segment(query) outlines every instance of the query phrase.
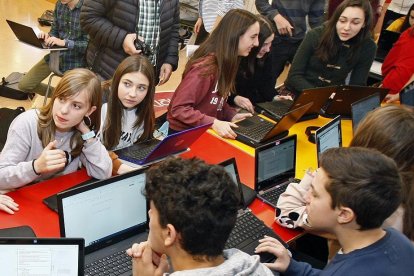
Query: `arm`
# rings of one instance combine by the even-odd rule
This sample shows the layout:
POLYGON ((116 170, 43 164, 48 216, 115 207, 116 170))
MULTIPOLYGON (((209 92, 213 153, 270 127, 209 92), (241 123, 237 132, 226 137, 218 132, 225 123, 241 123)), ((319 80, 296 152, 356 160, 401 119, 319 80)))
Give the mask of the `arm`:
POLYGON ((275 16, 279 14, 279 13, 278 9, 269 4, 269 1, 267 0, 255 0, 256 9, 261 13, 259 14, 265 15, 271 20, 273 20, 275 16))
POLYGON ((310 26, 312 29, 317 27, 321 25, 323 23, 324 19, 324 11, 325 1, 323 0, 317 0, 313 1, 309 9, 308 17, 308 21, 310 26))
POLYGON ((172 66, 172 70, 176 70, 178 66, 178 52, 179 30, 180 26, 179 11, 179 7, 177 6, 175 10, 174 16, 173 19, 173 24, 170 31, 171 35, 169 42, 168 51, 167 49, 168 54, 163 62, 164 64, 166 63, 171 65, 172 66))
POLYGON ((58 18, 57 10, 58 4, 59 3, 56 3, 54 11, 53 22, 50 30, 49 33, 50 36, 58 37, 59 36, 58 31, 59 27, 57 18, 58 18))
POLYGON ((81 162, 85 166, 89 176, 93 177, 97 179, 105 179, 110 177, 112 172, 112 160, 109 155, 108 152, 98 139, 92 137, 92 141, 85 142, 80 157, 81 162))
POLYGON ((350 79, 350 85, 359 85, 363 86, 366 85, 367 80, 370 68, 374 60, 377 47, 374 41, 370 39, 367 46, 365 42, 362 46, 361 44, 360 55, 358 61, 353 68, 350 79))

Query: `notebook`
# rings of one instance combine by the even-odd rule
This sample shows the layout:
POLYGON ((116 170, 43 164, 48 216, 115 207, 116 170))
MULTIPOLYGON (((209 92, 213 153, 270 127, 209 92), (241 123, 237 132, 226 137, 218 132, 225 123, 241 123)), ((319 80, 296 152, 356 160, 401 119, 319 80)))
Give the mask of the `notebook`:
POLYGON ((146 165, 161 160, 167 156, 177 154, 188 150, 189 146, 199 138, 212 124, 206 124, 169 135, 162 140, 152 139, 141 143, 137 143, 129 147, 115 151, 119 158, 133 164, 140 165, 146 165))
POLYGON ((377 46, 377 50, 375 58, 376 61, 383 62, 388 53, 391 49, 396 41, 399 39, 400 33, 391 31, 385 29, 381 31, 378 41, 377 46))
POLYGON ((6 20, 8 24, 18 39, 19 40, 23 42, 31 45, 38 48, 52 50, 58 50, 67 49, 67 47, 54 45, 55 46, 49 46, 45 45, 42 39, 39 39, 34 30, 30 27, 10 20, 6 20))
POLYGON ((380 106, 381 102, 379 93, 374 93, 376 94, 371 95, 351 104, 351 110, 352 124, 354 134, 356 132, 355 131, 360 121, 365 117, 367 113, 375 109, 380 106))
POLYGON ((239 127, 233 129, 237 135, 236 139, 250 146, 257 147, 268 141, 273 141, 281 138, 288 135, 290 129, 306 112, 313 104, 313 101, 305 105, 291 111, 287 113, 275 124, 272 123, 256 115, 247 118, 241 121, 236 123, 239 127))
POLYGON ((337 87, 337 89, 333 98, 329 100, 325 107, 323 109, 321 115, 327 117, 333 118, 340 114, 343 119, 346 118, 351 119, 351 104, 359 100, 369 96, 376 93, 379 93, 381 102, 385 97, 390 89, 382 88, 364 86, 360 86, 342 85, 337 87))
POLYGON ((126 255, 125 250, 130 247, 133 243, 146 240, 148 223, 147 212, 147 201, 142 192, 145 186, 145 170, 141 169, 104 180, 91 185, 87 185, 58 194, 58 211, 61 237, 81 237, 85 239, 85 275, 103 275, 104 271, 122 275, 131 275, 131 259, 126 255))
POLYGON ((342 147, 342 138, 341 121, 341 116, 337 116, 332 120, 328 123, 316 130, 315 135, 315 141, 317 148, 317 154, 318 168, 319 166, 319 162, 321 154, 326 150, 330 148, 342 147))
POLYGON ((318 117, 321 109, 332 94, 335 92, 336 88, 335 86, 330 86, 328 87, 324 87, 308 89, 303 90, 296 98, 294 102, 288 100, 265 102, 256 104, 256 111, 276 121, 279 121, 283 115, 292 110, 308 104, 310 102, 314 103, 298 121, 302 121, 307 120, 314 119, 318 117))
POLYGON ((73 276, 84 275, 84 262, 84 240, 80 238, 0 238, 0 275, 6 275, 10 276, 19 275, 58 275, 73 276))
POLYGON ((406 105, 410 106, 414 106, 414 81, 413 81, 403 89, 400 93, 400 103, 406 105))
POLYGON ((255 189, 259 199, 275 208, 279 197, 287 188, 290 182, 298 182, 294 179, 296 167, 296 158, 297 136, 293 135, 280 140, 269 143, 255 150, 255 189))
MULTIPOLYGON (((239 212, 237 218, 236 223, 226 243, 225 248, 227 249, 232 248, 236 248, 251 255, 255 255, 254 249, 259 245, 258 240, 262 238, 266 235, 276 238, 287 248, 288 246, 273 230, 265 225, 263 221, 256 217, 251 211, 245 201, 242 190, 242 185, 239 180, 239 176, 236 164, 235 159, 231 159, 219 164, 224 166, 225 170, 229 173, 233 180, 235 185, 237 185, 240 195, 240 199, 241 199, 239 212)), ((265 263, 270 262, 275 259, 275 255, 268 253, 259 254, 261 263, 265 263)))

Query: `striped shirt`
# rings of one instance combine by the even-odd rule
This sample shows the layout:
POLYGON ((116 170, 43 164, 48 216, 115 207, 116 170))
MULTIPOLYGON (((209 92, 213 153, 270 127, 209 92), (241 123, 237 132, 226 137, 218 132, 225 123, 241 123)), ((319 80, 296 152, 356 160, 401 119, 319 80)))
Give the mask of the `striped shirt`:
POLYGON ((160 1, 140 0, 139 7, 139 15, 137 27, 137 35, 144 38, 144 42, 151 48, 152 54, 148 57, 152 64, 156 67, 157 46, 158 46, 160 27, 160 16, 159 12, 160 8, 160 1))
POLYGON ((236 8, 243 9, 244 7, 244 0, 199 0, 199 14, 203 21, 204 27, 206 31, 210 33, 213 29, 217 16, 223 17, 229 10, 234 9, 238 9, 236 8))

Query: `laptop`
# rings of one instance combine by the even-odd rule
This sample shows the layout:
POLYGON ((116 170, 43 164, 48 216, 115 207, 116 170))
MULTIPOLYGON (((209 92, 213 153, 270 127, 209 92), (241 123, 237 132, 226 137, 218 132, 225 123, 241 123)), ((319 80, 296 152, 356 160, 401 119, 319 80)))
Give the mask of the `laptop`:
POLYGON ((290 182, 298 182, 298 180, 294 179, 296 168, 296 158, 297 138, 296 134, 277 141, 269 143, 255 150, 255 189, 257 193, 257 197, 264 202, 275 208, 280 195, 286 190, 290 182))
POLYGON ((255 108, 257 112, 262 114, 276 121, 279 121, 283 115, 292 110, 300 107, 305 105, 310 102, 314 103, 298 121, 302 121, 307 120, 314 119, 318 117, 321 109, 325 104, 329 98, 336 90, 336 86, 330 86, 328 87, 324 87, 308 89, 303 90, 300 95, 296 97, 294 102, 289 100, 273 101, 269 102, 257 103, 255 108))
POLYGON ((379 107, 381 103, 380 99, 380 95, 378 93, 374 93, 376 94, 371 95, 351 104, 351 110, 352 124, 353 132, 355 133, 357 127, 360 121, 365 117, 367 113, 379 107))
POLYGON ((80 238, 0 238, 0 275, 6 275, 10 276, 19 275, 60 275, 73 276, 84 275, 84 239, 80 238))
POLYGON ((236 139, 250 146, 257 147, 268 141, 273 141, 279 139, 288 135, 290 129, 306 112, 313 104, 313 101, 305 105, 291 111, 287 113, 275 124, 272 123, 256 115, 247 118, 241 121, 236 123, 239 127, 233 129, 237 135, 236 139))
POLYGON ((342 147, 342 139, 341 120, 341 116, 337 116, 332 120, 328 123, 316 130, 315 135, 315 141, 317 148, 317 154, 318 168, 319 166, 319 162, 321 154, 325 151, 330 148, 342 147))
MULTIPOLYGON (((254 249, 259 245, 258 240, 264 237, 264 235, 273 237, 277 239, 287 248, 288 246, 273 230, 265 225, 264 222, 255 216, 248 207, 247 203, 244 198, 242 190, 242 185, 240 181, 235 159, 234 158, 219 164, 222 165, 232 178, 239 191, 241 201, 236 223, 225 245, 225 249, 236 248, 250 255, 255 255, 254 249)), ((270 262, 275 259, 275 255, 268 253, 259 254, 261 263, 265 263, 270 262)))
POLYGON ((414 81, 413 81, 403 89, 400 93, 400 103, 406 105, 410 106, 414 106, 414 81))
POLYGON ((104 271, 121 275, 131 275, 131 258, 124 253, 133 243, 146 240, 148 224, 147 209, 147 201, 142 192, 145 186, 146 177, 144 168, 104 180, 91 185, 87 185, 58 194, 58 202, 60 233, 62 237, 81 237, 85 239, 85 275, 103 275, 104 271))
POLYGON ((54 45, 55 46, 49 46, 45 45, 42 39, 39 39, 34 30, 30 27, 10 20, 6 20, 8 24, 18 39, 19 40, 23 42, 31 45, 38 48, 43 49, 54 50, 58 50, 67 49, 67 47, 54 45))
POLYGON ((376 61, 383 62, 388 53, 391 49, 396 41, 400 38, 400 33, 391 31, 385 29, 381 31, 378 41, 377 46, 377 50, 375 58, 376 61))
POLYGON ((200 126, 175 133, 166 137, 162 140, 154 139, 132 145, 132 146, 115 151, 119 158, 132 164, 141 165, 146 165, 160 160, 170 155, 178 154, 188 150, 189 146, 199 138, 212 124, 206 124, 200 126))
POLYGON ((333 98, 329 100, 325 107, 322 110, 322 116, 331 118, 341 114, 342 119, 346 118, 347 119, 351 119, 351 104, 364 98, 379 92, 380 98, 381 103, 385 97, 388 93, 389 89, 383 88, 372 87, 364 86, 360 86, 342 85, 337 87, 337 89, 333 98))

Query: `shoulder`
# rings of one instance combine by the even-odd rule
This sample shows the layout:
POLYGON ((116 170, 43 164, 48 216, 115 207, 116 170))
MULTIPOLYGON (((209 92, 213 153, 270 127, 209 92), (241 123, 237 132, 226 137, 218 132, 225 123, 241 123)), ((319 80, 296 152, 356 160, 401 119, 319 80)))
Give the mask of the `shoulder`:
POLYGON ((361 46, 362 50, 362 52, 366 52, 365 53, 374 51, 375 52, 377 48, 377 44, 375 42, 372 38, 368 38, 363 41, 361 46))
POLYGON ((22 113, 16 117, 12 124, 15 128, 16 125, 21 126, 28 125, 32 125, 32 124, 36 125, 38 120, 38 110, 36 109, 31 109, 22 113))

